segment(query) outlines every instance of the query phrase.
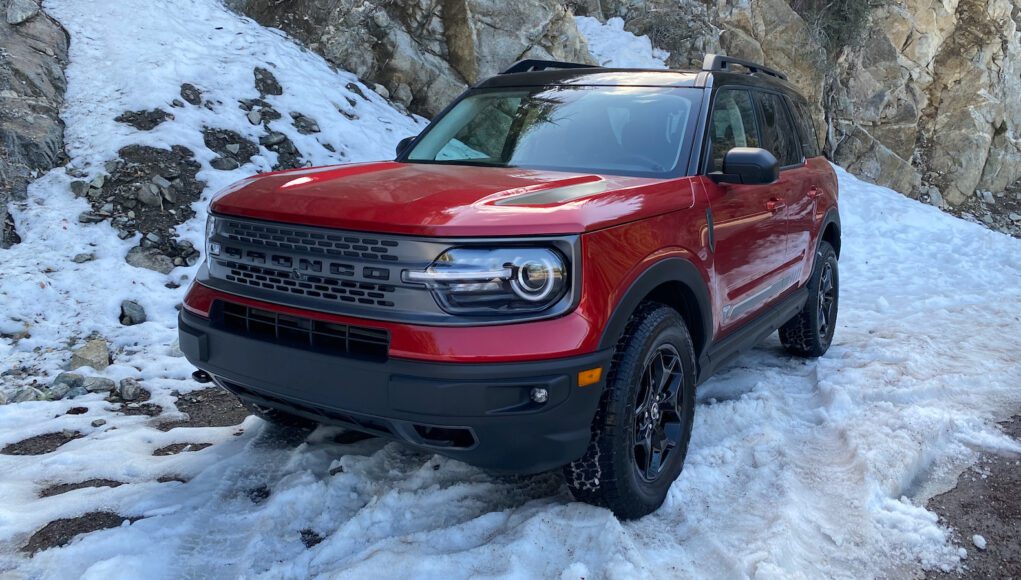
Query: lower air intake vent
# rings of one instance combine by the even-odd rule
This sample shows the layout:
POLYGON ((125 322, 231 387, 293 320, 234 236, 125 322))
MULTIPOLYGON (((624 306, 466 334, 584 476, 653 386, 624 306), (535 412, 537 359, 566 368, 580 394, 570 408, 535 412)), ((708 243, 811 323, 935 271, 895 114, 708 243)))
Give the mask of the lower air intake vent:
POLYGON ((326 322, 268 311, 228 302, 221 302, 220 322, 225 330, 238 334, 308 350, 338 354, 350 357, 378 361, 387 360, 389 348, 389 334, 387 330, 326 322))

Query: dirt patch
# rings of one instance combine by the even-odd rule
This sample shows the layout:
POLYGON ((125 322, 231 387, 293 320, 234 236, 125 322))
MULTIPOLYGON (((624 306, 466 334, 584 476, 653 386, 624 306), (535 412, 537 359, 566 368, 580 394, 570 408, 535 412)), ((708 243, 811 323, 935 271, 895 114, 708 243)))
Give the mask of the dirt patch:
POLYGON ((115 118, 115 121, 127 124, 140 131, 149 131, 165 121, 174 117, 161 109, 157 108, 152 110, 128 111, 115 118))
POLYGON ((63 483, 52 485, 42 490, 38 495, 43 498, 55 496, 66 493, 73 490, 91 487, 107 487, 114 488, 124 484, 123 482, 107 479, 90 479, 76 483, 63 483))
POLYGON ((84 414, 88 412, 88 408, 84 407, 73 407, 66 412, 67 415, 79 415, 84 414))
POLYGON ((179 427, 221 427, 238 425, 250 414, 234 395, 225 390, 218 387, 212 387, 184 394, 178 395, 175 404, 179 411, 188 415, 188 419, 161 423, 157 427, 164 432, 179 427))
POLYGON ((129 416, 144 416, 155 417, 161 415, 163 410, 161 406, 147 402, 151 397, 151 393, 145 389, 140 389, 137 397, 134 401, 128 402, 122 400, 115 390, 106 400, 113 403, 121 403, 120 407, 116 412, 129 416))
POLYGON ((111 512, 91 512, 75 518, 59 519, 51 522, 33 534, 26 545, 21 548, 22 551, 33 555, 39 551, 55 547, 61 547, 66 545, 79 535, 120 526, 126 520, 133 522, 142 519, 137 517, 130 518, 111 512))
POLYGON ((180 475, 168 474, 169 475, 164 475, 157 478, 157 483, 168 483, 172 482, 187 483, 189 480, 180 475))
POLYGON ((212 445, 211 443, 176 443, 158 449, 153 452, 153 456, 166 456, 178 454, 184 452, 192 452, 201 450, 212 445))
MULTIPOLYGON (((958 536, 957 541, 969 552, 961 571, 952 573, 932 572, 926 576, 933 579, 956 578, 1021 578, 1021 492, 1021 458, 987 455, 961 475, 954 489, 931 499, 927 508, 939 514, 941 523, 953 529, 958 536), (985 550, 980 550, 972 539, 976 535, 982 536, 986 543, 985 550)), ((1016 439, 1021 439, 1021 416, 1016 416, 1001 425, 1006 433, 1016 439)))
POLYGON ((40 455, 50 453, 66 443, 83 436, 79 431, 63 431, 39 435, 14 443, 9 444, 0 450, 0 454, 11 455, 40 455))

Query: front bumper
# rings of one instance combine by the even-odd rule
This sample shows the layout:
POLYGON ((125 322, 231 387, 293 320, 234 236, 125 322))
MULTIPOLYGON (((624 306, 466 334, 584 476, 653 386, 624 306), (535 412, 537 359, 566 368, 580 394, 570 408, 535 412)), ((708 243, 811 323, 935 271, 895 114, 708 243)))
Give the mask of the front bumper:
POLYGON ((329 424, 340 425, 398 440, 490 470, 511 473, 534 473, 558 467, 582 456, 590 440, 590 426, 600 398, 603 382, 578 388, 578 372, 598 367, 608 370, 610 350, 575 357, 519 363, 439 363, 396 358, 375 362, 296 348, 228 331, 205 319, 183 310, 179 319, 180 346, 190 363, 214 376, 217 382, 246 401, 329 424), (535 386, 549 390, 549 400, 543 404, 531 402, 530 393, 535 386))

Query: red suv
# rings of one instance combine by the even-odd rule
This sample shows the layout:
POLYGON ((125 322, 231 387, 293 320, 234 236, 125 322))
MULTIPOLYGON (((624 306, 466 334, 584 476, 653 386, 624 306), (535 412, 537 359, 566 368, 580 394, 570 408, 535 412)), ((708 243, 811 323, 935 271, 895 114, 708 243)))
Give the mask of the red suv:
POLYGON ((806 103, 780 73, 752 63, 709 54, 701 72, 626 70, 527 60, 467 91, 419 135, 400 142, 396 160, 271 173, 246 179, 215 197, 210 206, 206 262, 186 296, 180 319, 180 346, 202 379, 213 379, 265 419, 285 425, 331 424, 400 441, 493 471, 523 473, 562 468, 575 498, 607 507, 622 518, 639 517, 657 508, 681 470, 692 429, 696 386, 736 355, 778 329, 783 345, 795 356, 818 357, 829 347, 836 324, 840 235, 835 172, 820 152, 806 103))

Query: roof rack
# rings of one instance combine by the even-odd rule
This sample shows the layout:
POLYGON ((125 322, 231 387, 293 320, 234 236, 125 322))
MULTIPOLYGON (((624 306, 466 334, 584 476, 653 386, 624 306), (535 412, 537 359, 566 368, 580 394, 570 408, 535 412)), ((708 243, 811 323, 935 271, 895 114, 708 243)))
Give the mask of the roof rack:
POLYGON ((713 54, 707 54, 704 59, 702 71, 725 72, 735 72, 730 69, 730 65, 738 65, 747 69, 751 73, 761 73, 787 81, 788 79, 787 75, 758 63, 723 55, 713 54))
POLYGON ((525 59, 517 62, 499 74, 507 74, 542 71, 548 69, 567 69, 590 68, 602 68, 595 65, 578 63, 531 59, 525 59))

